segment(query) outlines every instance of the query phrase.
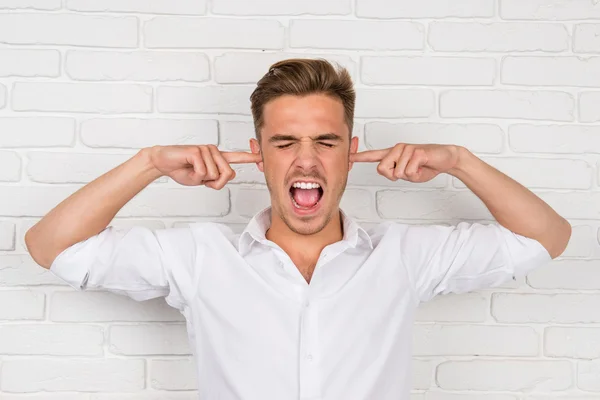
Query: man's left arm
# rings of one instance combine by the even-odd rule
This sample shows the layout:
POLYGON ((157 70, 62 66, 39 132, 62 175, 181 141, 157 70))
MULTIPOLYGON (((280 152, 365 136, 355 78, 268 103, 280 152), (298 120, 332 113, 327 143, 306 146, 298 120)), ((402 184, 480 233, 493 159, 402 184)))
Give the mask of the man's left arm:
POLYGON ((455 166, 446 172, 459 179, 476 195, 481 199, 499 224, 513 232, 536 240, 545 247, 552 258, 560 256, 566 248, 571 235, 571 225, 545 202, 525 187, 480 159, 463 147, 456 147, 452 150, 457 153, 455 166))
POLYGON ((571 227, 567 220, 554 211, 549 205, 525 187, 480 159, 465 148, 460 146, 431 144, 417 145, 400 143, 390 149, 374 150, 351 154, 349 162, 379 162, 377 169, 380 174, 394 181, 400 179, 418 183, 429 181, 441 173, 447 173, 461 180, 474 194, 480 198, 500 225, 515 233, 538 241, 548 252, 552 258, 556 258, 564 252, 571 236, 571 227))

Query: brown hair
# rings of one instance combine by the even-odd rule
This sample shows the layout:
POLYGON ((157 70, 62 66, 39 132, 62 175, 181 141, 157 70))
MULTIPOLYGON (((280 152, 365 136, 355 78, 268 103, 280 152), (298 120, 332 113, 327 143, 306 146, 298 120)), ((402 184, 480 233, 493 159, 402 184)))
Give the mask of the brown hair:
POLYGON ((250 97, 256 137, 260 142, 260 132, 264 123, 263 114, 264 106, 270 101, 284 95, 293 95, 302 96, 312 94, 324 94, 340 99, 344 107, 345 121, 352 136, 355 102, 356 96, 350 74, 346 69, 336 65, 336 67, 326 60, 322 59, 288 59, 273 64, 265 75, 258 81, 257 86, 250 97))

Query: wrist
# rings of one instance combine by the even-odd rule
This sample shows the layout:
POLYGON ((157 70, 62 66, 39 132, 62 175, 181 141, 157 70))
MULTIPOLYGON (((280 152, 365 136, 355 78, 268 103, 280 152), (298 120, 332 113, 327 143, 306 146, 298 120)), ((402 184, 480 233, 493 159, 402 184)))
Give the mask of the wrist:
POLYGON ((149 177, 152 181, 160 178, 165 175, 154 165, 154 153, 158 150, 159 146, 152 146, 154 147, 143 148, 135 155, 142 169, 143 174, 149 177))
POLYGON ((458 178, 462 174, 468 171, 468 168, 472 163, 474 156, 469 150, 464 147, 460 146, 454 146, 454 157, 455 159, 454 166, 447 171, 448 174, 458 178))

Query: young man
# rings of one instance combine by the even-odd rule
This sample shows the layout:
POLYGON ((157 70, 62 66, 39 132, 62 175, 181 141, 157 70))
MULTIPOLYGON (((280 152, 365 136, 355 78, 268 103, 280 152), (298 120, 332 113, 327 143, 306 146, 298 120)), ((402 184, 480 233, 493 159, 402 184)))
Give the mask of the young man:
POLYGON ((214 146, 160 146, 142 149, 136 156, 72 194, 26 233, 26 242, 33 259, 77 289, 100 288, 143 300, 161 296, 185 316, 193 353, 196 358, 200 399, 258 399, 389 400, 408 399, 411 383, 411 332, 416 306, 440 293, 459 293, 497 285, 540 266, 563 253, 571 234, 569 223, 527 189, 458 146, 399 144, 391 148, 357 153, 358 140, 352 134, 355 95, 349 74, 321 60, 288 60, 275 64, 259 82, 251 98, 257 139, 251 139, 251 153, 221 152, 214 146), (499 224, 461 224, 451 227, 384 223, 367 232, 338 207, 353 162, 378 162, 377 171, 388 179, 426 182, 442 172, 458 178, 484 202, 499 224), (272 205, 256 216, 239 236, 220 223, 194 223, 190 227, 152 231, 146 228, 117 229, 107 226, 120 209, 151 182, 166 175, 183 185, 202 185, 219 190, 235 176, 230 163, 255 163, 265 175, 272 205))

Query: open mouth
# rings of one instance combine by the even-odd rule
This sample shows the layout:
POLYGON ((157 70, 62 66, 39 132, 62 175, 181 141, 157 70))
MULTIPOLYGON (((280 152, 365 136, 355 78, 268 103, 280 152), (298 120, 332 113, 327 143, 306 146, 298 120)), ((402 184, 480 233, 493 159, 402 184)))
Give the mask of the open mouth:
POLYGON ((323 189, 319 183, 306 181, 297 181, 292 184, 289 190, 294 207, 300 210, 310 210, 316 208, 323 196, 323 189))

